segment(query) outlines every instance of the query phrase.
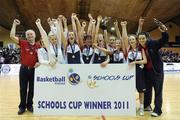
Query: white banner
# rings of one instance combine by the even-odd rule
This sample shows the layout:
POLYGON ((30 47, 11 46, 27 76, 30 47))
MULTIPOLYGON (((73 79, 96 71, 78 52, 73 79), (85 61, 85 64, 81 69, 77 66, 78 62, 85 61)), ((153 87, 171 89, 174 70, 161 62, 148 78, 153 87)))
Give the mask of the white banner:
POLYGON ((164 72, 167 73, 176 73, 180 72, 180 63, 164 63, 164 72))
POLYGON ((36 69, 35 73, 34 100, 34 114, 39 115, 133 115, 133 117, 136 113, 135 92, 135 66, 129 66, 126 64, 112 64, 102 69, 99 64, 93 64, 89 65, 85 64, 74 65, 76 64, 63 65, 57 64, 53 69, 49 66, 42 65, 36 69))

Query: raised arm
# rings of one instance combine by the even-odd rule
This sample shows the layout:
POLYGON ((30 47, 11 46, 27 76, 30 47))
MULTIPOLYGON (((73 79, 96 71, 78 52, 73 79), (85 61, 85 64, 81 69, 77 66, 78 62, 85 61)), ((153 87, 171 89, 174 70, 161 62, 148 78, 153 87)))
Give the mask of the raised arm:
MULTIPOLYGON (((36 22, 36 24, 40 32, 42 39, 42 40, 44 43, 45 47, 46 47, 48 52, 50 52, 50 48, 49 44, 50 44, 47 34, 43 28, 41 24, 41 20, 39 19, 37 19, 36 22)), ((48 18, 48 23, 51 24, 52 24, 52 22, 50 18, 48 18)))
MULTIPOLYGON (((159 40, 149 40, 148 45, 147 43, 148 47, 149 47, 153 49, 159 50, 159 49, 163 47, 165 43, 166 44, 168 42, 169 38, 169 36, 167 32, 168 29, 167 28, 164 24, 159 21, 157 21, 161 23, 155 23, 158 25, 158 29, 160 30, 162 36, 161 37, 159 40)), ((155 22, 157 22, 156 20, 155 22)))
POLYGON ((118 38, 118 39, 122 39, 122 38, 118 25, 118 21, 114 22, 114 23, 116 34, 118 38))
POLYGON ((99 15, 97 19, 97 23, 95 31, 95 34, 94 43, 97 44, 97 41, 99 29, 100 23, 102 19, 102 16, 99 15))
MULTIPOLYGON (((127 22, 125 21, 123 22, 121 22, 122 30, 122 39, 124 42, 125 48, 127 49, 129 46, 128 41, 127 28, 126 29, 127 22)), ((128 50, 126 50, 126 51, 127 51, 128 50)))
POLYGON ((57 20, 56 19, 52 19, 52 21, 56 28, 57 29, 56 34, 58 45, 60 49, 61 47, 61 32, 62 28, 61 30, 57 20))
POLYGON ((138 28, 136 35, 138 35, 141 31, 142 33, 143 22, 144 24, 144 20, 141 16, 139 19, 138 28))
POLYGON ((79 32, 80 31, 82 26, 81 25, 79 20, 77 16, 74 16, 74 19, 77 26, 77 31, 79 32))
POLYGON ((90 21, 89 22, 88 29, 87 30, 87 34, 90 35, 92 34, 92 29, 93 25, 92 24, 93 18, 91 14, 89 12, 88 16, 90 21))
POLYGON ((71 19, 73 31, 74 31, 76 38, 76 42, 79 44, 78 38, 77 29, 75 22, 75 20, 76 14, 74 13, 72 13, 71 19))
POLYGON ((20 25, 20 21, 17 19, 16 18, 13 22, 13 23, 10 33, 10 37, 15 43, 19 44, 19 38, 15 36, 16 30, 16 26, 19 25, 20 25))
MULTIPOLYGON (((64 30, 63 30, 67 35, 68 31, 67 22, 67 18, 63 16, 63 19, 62 22, 63 20, 64 30)), ((63 27, 62 26, 62 28, 63 28, 63 27)))
POLYGON ((84 30, 86 26, 86 22, 82 22, 82 26, 80 31, 78 33, 78 39, 79 37, 78 41, 79 39, 79 43, 81 50, 84 46, 83 42, 84 36, 84 30))
POLYGON ((92 39, 94 42, 95 35, 96 25, 95 27, 96 21, 94 18, 92 21, 92 39))
POLYGON ((169 40, 169 36, 167 32, 168 29, 167 28, 163 23, 163 25, 158 27, 158 28, 160 31, 162 36, 161 37, 158 41, 154 41, 157 42, 157 45, 156 45, 158 49, 162 48, 168 41, 169 40))
POLYGON ((104 38, 106 46, 107 49, 109 45, 109 43, 107 31, 107 29, 105 29, 104 32, 104 38))
POLYGON ((61 30, 61 40, 64 48, 66 48, 67 44, 67 40, 65 36, 64 37, 63 27, 62 23, 63 17, 64 16, 60 15, 58 17, 58 23, 61 30))
POLYGON ((123 53, 126 54, 127 50, 126 52, 127 48, 126 49, 125 44, 124 40, 123 40, 118 26, 118 22, 116 22, 118 21, 114 22, 116 34, 119 40, 120 39, 121 40, 123 53))
MULTIPOLYGON (((41 24, 41 23, 40 19, 37 19, 36 22, 36 24, 40 32, 42 38, 42 42, 43 41, 46 48, 48 52, 49 62, 50 65, 53 66, 56 64, 56 60, 55 55, 54 57, 51 53, 49 44, 50 44, 47 34, 43 28, 41 24)), ((49 20, 47 20, 49 24, 53 24, 50 18, 47 19, 49 20)))

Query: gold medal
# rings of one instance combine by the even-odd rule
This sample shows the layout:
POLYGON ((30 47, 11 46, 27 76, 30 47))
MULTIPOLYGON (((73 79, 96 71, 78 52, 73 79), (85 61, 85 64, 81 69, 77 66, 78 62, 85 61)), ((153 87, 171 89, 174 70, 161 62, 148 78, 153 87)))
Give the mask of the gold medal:
POLYGON ((73 60, 75 57, 75 55, 72 55, 73 60))

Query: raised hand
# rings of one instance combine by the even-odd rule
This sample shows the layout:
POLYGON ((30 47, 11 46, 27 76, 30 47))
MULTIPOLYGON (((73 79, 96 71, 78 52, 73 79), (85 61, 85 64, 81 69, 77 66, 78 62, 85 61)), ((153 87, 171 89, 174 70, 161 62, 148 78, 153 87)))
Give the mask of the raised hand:
POLYGON ((63 22, 66 22, 67 24, 67 18, 63 16, 63 22))
POLYGON ((52 19, 53 25, 56 21, 57 23, 57 19, 52 19))
POLYGON ((58 18, 58 19, 63 20, 64 15, 63 17, 63 15, 59 15, 58 18))
POLYGON ((153 18, 155 23, 156 23, 156 24, 161 32, 164 32, 168 30, 166 26, 160 21, 155 18, 153 18))
POLYGON ((14 19, 14 20, 13 24, 18 25, 20 25, 21 22, 17 19, 14 19))
POLYGON ((97 19, 99 21, 101 21, 102 20, 102 16, 100 14, 97 19))
POLYGON ((114 23, 115 26, 118 26, 118 22, 117 19, 114 23))
POLYGON ((139 25, 143 25, 144 21, 144 20, 141 16, 139 19, 139 25))
POLYGON ((121 24, 121 26, 126 26, 127 25, 127 21, 122 21, 121 24))
POLYGON ((86 27, 86 22, 84 20, 82 23, 82 27, 86 27))
POLYGON ((41 23, 41 20, 38 18, 35 22, 36 24, 41 23))
POLYGON ((75 18, 77 17, 77 14, 76 13, 72 13, 72 16, 70 17, 75 18))
POLYGON ((54 24, 53 23, 51 19, 52 18, 48 18, 47 21, 50 26, 54 24))
POLYGON ((90 12, 88 15, 89 19, 93 19, 92 15, 91 14, 90 12))
POLYGON ((162 32, 164 32, 168 30, 166 26, 164 24, 158 27, 158 29, 162 32))
POLYGON ((95 24, 96 22, 96 20, 94 19, 92 19, 92 23, 95 24))

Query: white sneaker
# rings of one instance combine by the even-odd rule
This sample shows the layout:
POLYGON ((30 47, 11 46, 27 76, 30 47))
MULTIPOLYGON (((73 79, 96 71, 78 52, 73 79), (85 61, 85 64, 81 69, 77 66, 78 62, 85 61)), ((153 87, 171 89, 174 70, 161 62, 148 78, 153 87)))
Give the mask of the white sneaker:
POLYGON ((152 111, 151 116, 156 117, 160 116, 157 114, 158 113, 153 112, 152 111))
POLYGON ((152 111, 152 110, 151 106, 146 106, 148 107, 144 108, 144 111, 152 111))
POLYGON ((140 116, 144 116, 144 108, 139 108, 139 114, 140 116))

